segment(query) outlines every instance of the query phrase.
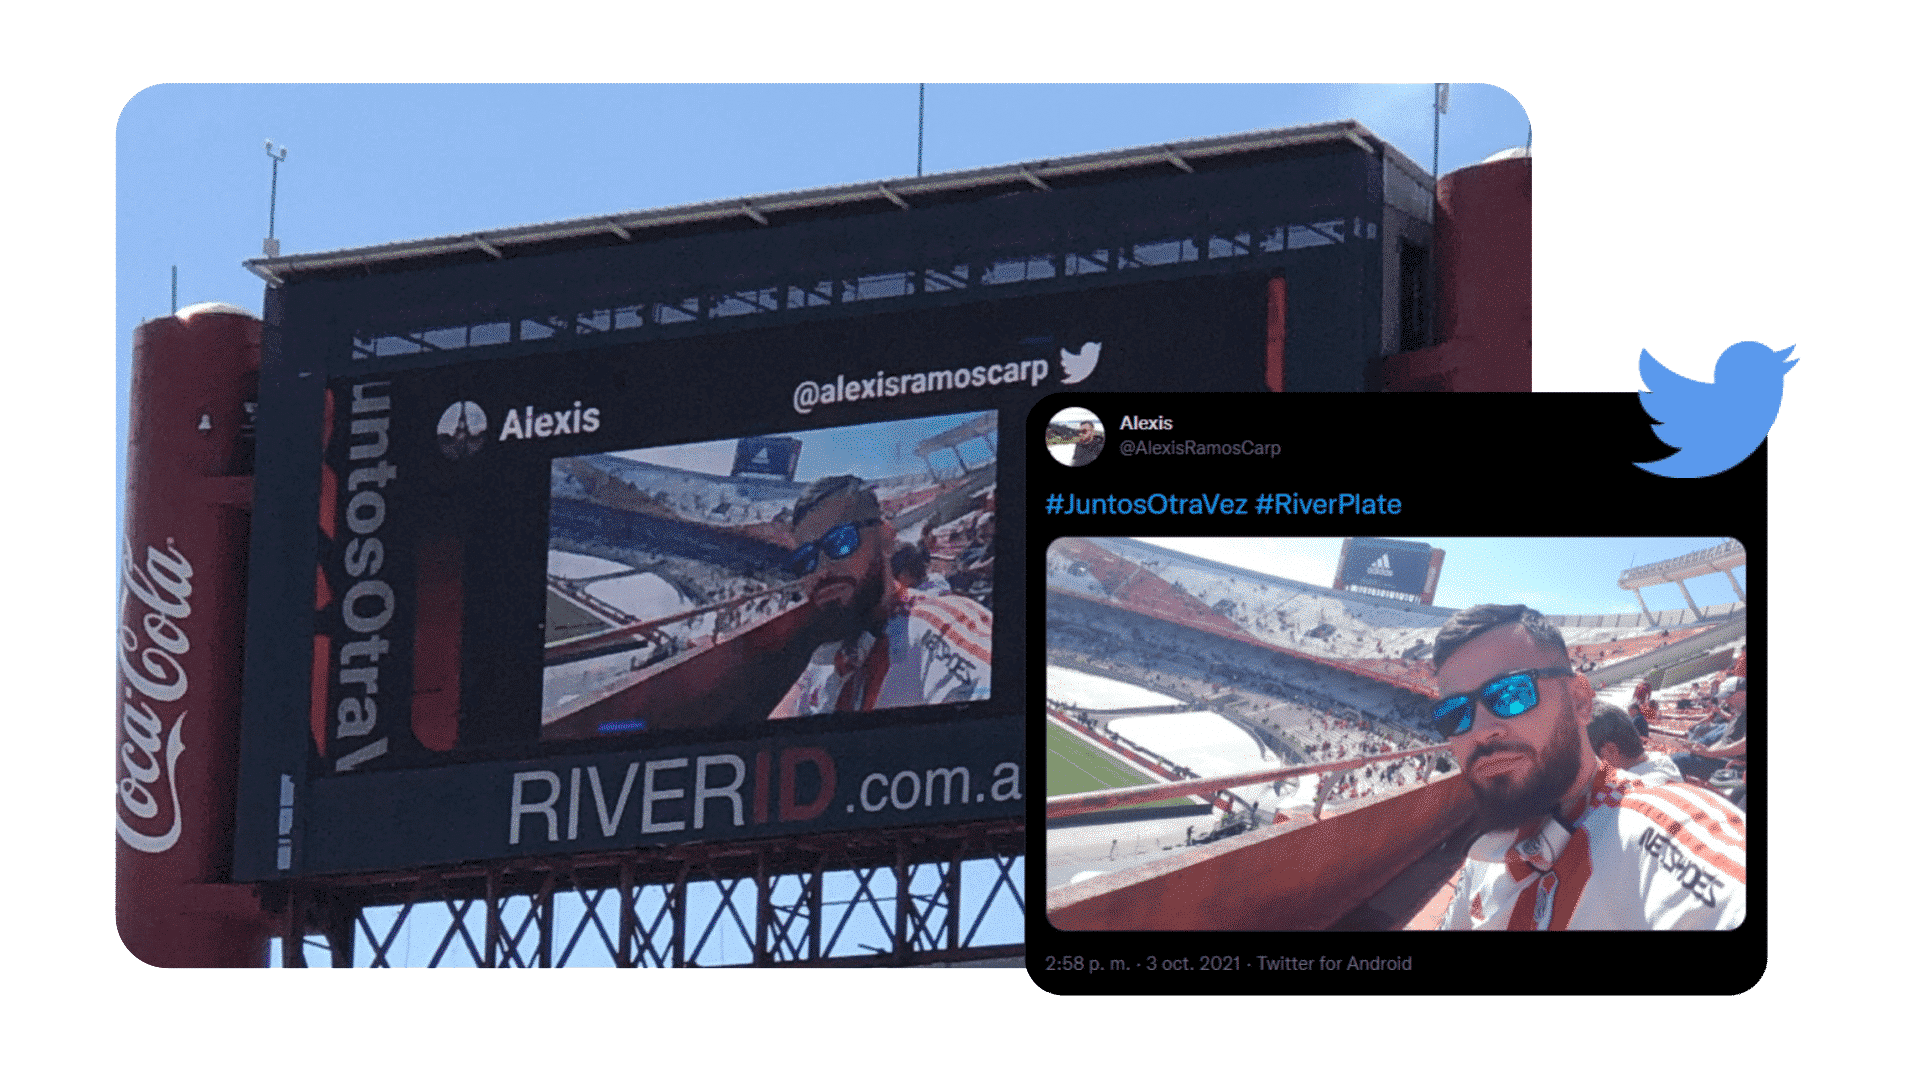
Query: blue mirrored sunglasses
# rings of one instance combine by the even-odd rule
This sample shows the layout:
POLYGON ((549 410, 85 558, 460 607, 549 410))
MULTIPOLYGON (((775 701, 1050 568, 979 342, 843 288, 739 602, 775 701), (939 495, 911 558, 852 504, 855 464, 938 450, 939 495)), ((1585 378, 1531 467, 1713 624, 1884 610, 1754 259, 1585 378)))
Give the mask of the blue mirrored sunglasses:
POLYGON ((796 577, 802 577, 816 571, 823 553, 829 559, 845 559, 861 547, 860 528, 880 523, 879 517, 858 521, 844 523, 828 531, 817 540, 804 543, 792 553, 785 565, 786 572, 796 577))
POLYGON ((1537 679, 1543 677, 1566 677, 1574 674, 1569 666, 1514 671, 1495 677, 1471 693, 1455 695, 1438 701, 1432 708, 1431 727, 1443 737, 1458 737, 1471 729, 1475 714, 1475 701, 1482 702, 1495 717, 1510 718, 1521 715, 1535 707, 1539 700, 1537 679))

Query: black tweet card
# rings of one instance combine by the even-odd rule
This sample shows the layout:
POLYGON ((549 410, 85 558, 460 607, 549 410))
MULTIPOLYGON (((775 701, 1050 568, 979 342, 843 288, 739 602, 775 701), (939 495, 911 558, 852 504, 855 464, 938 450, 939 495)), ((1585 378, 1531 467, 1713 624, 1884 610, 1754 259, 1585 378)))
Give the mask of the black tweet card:
POLYGON ((1792 360, 1756 344, 1711 385, 1651 372, 1651 394, 1423 395, 1053 394, 1028 416, 1027 550, 1029 651, 1028 761, 1040 763, 1028 803, 1027 969, 1041 988, 1058 994, 1511 994, 1515 971, 1578 963, 1581 978, 1538 980, 1538 992, 1639 993, 1647 984, 1621 957, 1654 951, 1681 964, 1686 992, 1736 995, 1758 982, 1766 963, 1766 427, 1752 418, 1792 360), (1546 938, 1447 931, 1546 930, 1546 938))

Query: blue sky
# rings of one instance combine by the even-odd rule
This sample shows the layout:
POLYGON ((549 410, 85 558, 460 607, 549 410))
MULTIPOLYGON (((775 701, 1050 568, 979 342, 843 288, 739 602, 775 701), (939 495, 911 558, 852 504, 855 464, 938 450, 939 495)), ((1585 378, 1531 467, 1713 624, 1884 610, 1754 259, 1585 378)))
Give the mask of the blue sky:
MULTIPOLYGON (((1446 552, 1434 601, 1437 606, 1458 608, 1480 603, 1525 603, 1548 614, 1634 613, 1641 609, 1632 592, 1617 587, 1621 571, 1719 545, 1725 537, 1595 538, 1398 537, 1393 538, 1430 544, 1446 552)), ((1332 585, 1342 538, 1138 538, 1144 541, 1226 563, 1326 587, 1332 585)), ((1703 606, 1736 601, 1734 590, 1724 574, 1715 573, 1688 580, 1687 586, 1696 604, 1703 606)), ((1643 589, 1647 604, 1654 612, 1687 607, 1678 585, 1664 584, 1643 589)), ((1744 566, 1733 570, 1743 589, 1747 586, 1744 566)))
MULTIPOLYGON (((132 333, 140 322, 169 313, 176 266, 181 305, 219 299, 258 313, 264 285, 240 263, 259 254, 267 231, 273 168, 265 143, 289 150, 278 177, 272 224, 283 254, 323 251, 585 216, 914 175, 919 131, 919 83, 873 85, 156 85, 126 103, 115 132, 116 420, 123 445, 132 333)), ((1297 85, 1011 85, 934 83, 926 87, 925 171, 932 173, 1340 119, 1357 119, 1427 168, 1433 154, 1433 84, 1297 85)), ((1439 144, 1442 173, 1529 140, 1529 121, 1520 103, 1496 85, 1452 86, 1439 144)))

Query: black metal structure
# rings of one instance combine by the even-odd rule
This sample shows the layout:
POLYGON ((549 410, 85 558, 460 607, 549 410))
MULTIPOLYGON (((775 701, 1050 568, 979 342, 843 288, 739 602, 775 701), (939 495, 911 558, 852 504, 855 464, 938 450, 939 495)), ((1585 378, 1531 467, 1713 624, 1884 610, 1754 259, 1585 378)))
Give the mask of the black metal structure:
POLYGON ((300 881, 262 888, 281 925, 274 963, 287 967, 854 967, 994 964, 1016 967, 1023 954, 1025 825, 1002 823, 821 837, 774 843, 693 846, 300 881))

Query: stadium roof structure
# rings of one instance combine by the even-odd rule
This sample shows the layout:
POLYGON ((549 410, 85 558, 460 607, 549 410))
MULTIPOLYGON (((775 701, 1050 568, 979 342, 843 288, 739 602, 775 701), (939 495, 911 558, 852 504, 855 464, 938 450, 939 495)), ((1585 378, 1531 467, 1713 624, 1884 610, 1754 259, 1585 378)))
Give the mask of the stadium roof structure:
POLYGON ((276 286, 292 278, 347 270, 394 270, 437 258, 483 254, 497 260, 528 251, 627 243, 657 235, 683 235, 688 231, 722 231, 773 226, 775 214, 788 219, 897 211, 989 198, 1010 190, 1044 190, 1127 178, 1148 170, 1170 169, 1186 173, 1234 166, 1275 152, 1320 150, 1349 146, 1388 157, 1409 174, 1429 181, 1425 170, 1356 121, 1347 120, 1136 147, 1044 160, 699 203, 299 255, 261 257, 243 261, 247 269, 276 286))
MULTIPOLYGON (((1630 568, 1622 572, 1618 586, 1626 591, 1669 582, 1680 582, 1687 578, 1728 571, 1735 567, 1746 565, 1746 549, 1736 540, 1730 539, 1720 545, 1658 562, 1630 568)), ((1736 581, 1735 591, 1740 592, 1736 581)))
POLYGON ((1739 602, 1745 604, 1747 597, 1731 570, 1746 563, 1746 550, 1737 540, 1730 538, 1717 546, 1659 562, 1630 568, 1622 572, 1619 582, 1620 589, 1633 591, 1643 610, 1651 618, 1651 610, 1642 592, 1644 588, 1670 582, 1678 586, 1689 608, 1697 618, 1705 618, 1686 585, 1686 580, 1717 572, 1725 574, 1739 602))

